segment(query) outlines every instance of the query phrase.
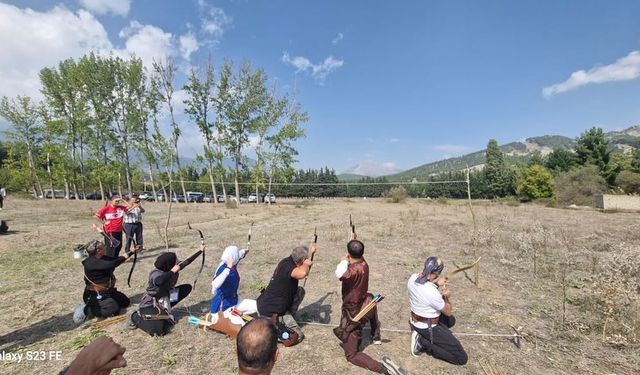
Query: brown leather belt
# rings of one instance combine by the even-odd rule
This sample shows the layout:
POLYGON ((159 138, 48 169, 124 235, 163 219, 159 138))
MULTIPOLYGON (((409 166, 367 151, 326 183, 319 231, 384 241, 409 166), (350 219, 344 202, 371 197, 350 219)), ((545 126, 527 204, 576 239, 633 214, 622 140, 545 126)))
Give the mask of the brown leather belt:
POLYGON ((416 314, 412 311, 411 313, 411 317, 412 321, 426 323, 430 325, 437 325, 439 321, 439 317, 432 318, 428 318, 420 316, 416 314))
POLYGON ((88 286, 87 284, 87 289, 93 292, 100 293, 106 292, 111 288, 107 285, 95 284, 89 284, 88 286))

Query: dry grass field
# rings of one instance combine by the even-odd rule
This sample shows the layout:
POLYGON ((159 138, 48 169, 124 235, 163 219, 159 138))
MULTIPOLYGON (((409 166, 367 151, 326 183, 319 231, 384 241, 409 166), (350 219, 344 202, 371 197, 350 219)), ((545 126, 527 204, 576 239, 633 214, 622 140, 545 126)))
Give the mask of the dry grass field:
MULTIPOLYGON (((196 232, 186 230, 187 221, 204 232, 207 242, 206 266, 194 292, 177 307, 178 323, 170 335, 153 339, 140 330, 128 331, 122 322, 93 333, 90 322, 77 326, 72 321, 72 308, 80 302, 84 284, 80 262, 72 258, 72 247, 98 237, 90 231, 91 216, 102 202, 35 201, 8 199, 0 217, 9 221, 11 233, 0 237, 0 352, 63 351, 61 360, 1 362, 0 374, 53 374, 69 363, 83 346, 97 335, 107 334, 126 347, 128 366, 115 374, 231 374, 237 372, 234 343, 221 335, 187 325, 188 314, 204 315, 210 302, 210 279, 225 245, 244 245, 250 222, 254 222, 251 254, 240 263, 241 297, 255 298, 277 264, 295 245, 312 241, 314 226, 318 226, 318 254, 306 286, 307 294, 298 318, 327 324, 338 322, 341 303, 333 270, 346 250, 349 214, 353 218, 371 270, 370 289, 387 297, 378 307, 383 329, 383 345, 371 346, 365 330, 365 352, 378 359, 387 354, 411 374, 542 374, 640 374, 639 324, 640 220, 637 213, 604 213, 593 210, 568 210, 526 205, 474 202, 476 232, 466 202, 413 200, 397 204, 375 199, 284 201, 272 206, 251 206, 229 209, 211 204, 174 205, 169 228, 170 247, 182 260, 194 252, 200 242, 196 232), (473 284, 474 271, 458 274, 449 280, 457 323, 453 333, 512 333, 511 325, 519 328, 523 336, 521 349, 505 338, 459 337, 470 357, 467 366, 455 367, 424 355, 414 359, 409 352, 409 333, 392 331, 408 329, 408 301, 405 285, 410 274, 419 271, 426 255, 442 256, 448 271, 469 263, 481 254, 479 286, 473 284)), ((292 348, 281 347, 274 374, 363 374, 368 373, 347 363, 329 326, 305 325, 306 340, 292 348)), ((139 257, 130 288, 126 284, 130 262, 117 269, 118 288, 138 303, 155 258, 165 250, 161 234, 166 214, 165 204, 147 203, 144 219, 146 251, 139 257)), ((200 258, 180 273, 180 282, 192 283, 199 266, 200 258)))

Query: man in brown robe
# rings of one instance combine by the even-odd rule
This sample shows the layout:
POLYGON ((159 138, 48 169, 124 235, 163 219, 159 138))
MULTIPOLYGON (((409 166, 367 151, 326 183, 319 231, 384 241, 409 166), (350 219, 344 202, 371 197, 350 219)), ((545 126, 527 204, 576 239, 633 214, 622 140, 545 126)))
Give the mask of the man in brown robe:
POLYGON ((336 276, 342 283, 342 296, 343 300, 340 326, 333 331, 342 342, 342 346, 347 360, 354 365, 365 368, 371 371, 384 374, 401 374, 405 373, 386 357, 380 363, 358 349, 362 336, 363 324, 370 321, 373 344, 381 344, 380 333, 380 324, 377 314, 377 308, 373 307, 358 323, 351 320, 372 300, 373 296, 368 292, 369 268, 363 256, 364 250, 364 244, 357 240, 355 232, 347 245, 348 254, 338 265, 335 272, 336 276))

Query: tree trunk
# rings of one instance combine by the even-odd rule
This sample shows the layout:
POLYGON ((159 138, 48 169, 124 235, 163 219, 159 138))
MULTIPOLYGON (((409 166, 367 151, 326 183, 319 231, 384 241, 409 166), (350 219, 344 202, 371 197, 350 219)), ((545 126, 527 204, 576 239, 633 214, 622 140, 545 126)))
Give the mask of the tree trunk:
POLYGON ((152 164, 150 163, 148 164, 150 176, 150 182, 152 190, 152 193, 155 201, 157 202, 157 194, 154 179, 153 175, 153 171, 152 164))
MULTIPOLYGON (((80 135, 80 157, 79 161, 80 169, 80 178, 82 197, 83 195, 83 200, 86 200, 86 189, 85 178, 84 161, 83 163, 84 155, 84 144, 82 135, 80 135)), ((76 200, 80 199, 76 191, 76 200)))
MULTIPOLYGON (((64 178, 65 196, 68 197, 70 192, 69 185, 69 183, 66 175, 65 174, 64 178)), ((52 191, 52 196, 55 196, 54 191, 52 191)))
POLYGON ((99 186, 101 197, 101 198, 104 202, 106 200, 106 196, 105 195, 103 183, 101 178, 98 178, 99 186))
MULTIPOLYGON (((53 181, 51 169, 50 153, 47 153, 47 171, 49 179, 49 183, 50 189, 53 196, 53 192, 54 188, 53 185, 53 181)), ((42 197, 46 199, 44 191, 42 197)))
POLYGON ((270 207, 271 203, 271 195, 272 177, 272 171, 270 171, 269 174, 268 192, 268 194, 267 196, 269 197, 268 204, 270 207))
POLYGON ((118 175, 118 193, 122 198, 122 180, 121 173, 119 170, 118 175))
POLYGON ((214 200, 214 204, 218 205, 217 197, 217 193, 215 185, 215 183, 213 175, 213 167, 211 161, 209 161, 209 173, 210 181, 212 189, 213 196, 214 200))
POLYGON ((239 206, 241 202, 240 201, 240 194, 238 178, 239 170, 239 161, 237 157, 235 160, 235 173, 234 178, 236 194, 237 204, 239 206))

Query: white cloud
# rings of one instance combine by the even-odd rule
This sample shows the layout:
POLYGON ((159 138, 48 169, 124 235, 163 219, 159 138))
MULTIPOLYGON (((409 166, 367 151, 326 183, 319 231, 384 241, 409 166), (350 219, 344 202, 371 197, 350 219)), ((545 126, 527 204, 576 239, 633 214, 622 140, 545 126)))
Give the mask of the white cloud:
POLYGON ((335 45, 337 45, 344 37, 344 36, 340 31, 337 36, 332 40, 332 44, 335 45))
POLYGON ((343 66, 344 62, 343 60, 336 59, 332 56, 325 58, 325 60, 318 64, 313 64, 308 58, 301 56, 296 56, 292 58, 287 52, 284 52, 281 59, 284 63, 292 66, 296 68, 296 72, 305 71, 309 71, 312 77, 322 84, 327 76, 330 73, 343 66))
POLYGON ((130 25, 122 29, 119 34, 120 37, 126 39, 124 50, 113 51, 116 55, 120 55, 126 57, 133 54, 142 59, 146 66, 150 66, 153 60, 157 61, 173 55, 175 50, 173 43, 173 38, 172 34, 164 31, 156 26, 150 25, 143 25, 137 21, 131 21, 130 25))
POLYGON ((185 60, 189 60, 192 53, 196 52, 199 48, 199 44, 194 34, 190 32, 186 34, 179 37, 179 41, 180 47, 179 45, 181 55, 185 60))
POLYGON ((388 161, 386 162, 379 162, 371 159, 367 159, 359 162, 353 167, 344 173, 352 173, 361 175, 372 176, 379 176, 391 174, 398 172, 395 162, 388 161))
POLYGON ((198 5, 201 15, 201 26, 202 32, 212 35, 214 38, 218 39, 222 38, 226 27, 232 23, 232 18, 226 14, 224 10, 211 5, 202 0, 198 0, 198 5))
POLYGON ((129 14, 130 8, 131 0, 80 0, 80 4, 86 9, 92 13, 100 15, 111 13, 125 17, 129 14))
POLYGON ((396 138, 392 138, 388 139, 388 142, 391 143, 396 143, 400 142, 400 139, 396 138))
POLYGON ((444 144, 442 145, 437 145, 433 147, 434 150, 442 152, 449 154, 459 154, 471 150, 471 148, 467 146, 462 145, 444 144))
POLYGON ((42 68, 55 66, 62 60, 69 58, 77 58, 92 50, 101 51, 112 49, 112 45, 102 24, 90 13, 84 10, 80 10, 75 13, 62 6, 57 6, 47 12, 38 12, 27 8, 21 9, 12 5, 0 3, 0 41, 2 45, 0 60, 0 96, 28 95, 37 99, 41 98, 40 85, 38 74, 42 68))
POLYGON ((599 83, 633 80, 640 77, 640 51, 633 51, 627 55, 617 60, 615 63, 603 66, 593 68, 587 71, 581 70, 572 73, 566 81, 546 87, 542 90, 542 95, 548 99, 554 95, 576 89, 582 86, 599 83))

